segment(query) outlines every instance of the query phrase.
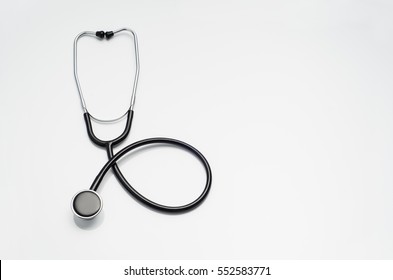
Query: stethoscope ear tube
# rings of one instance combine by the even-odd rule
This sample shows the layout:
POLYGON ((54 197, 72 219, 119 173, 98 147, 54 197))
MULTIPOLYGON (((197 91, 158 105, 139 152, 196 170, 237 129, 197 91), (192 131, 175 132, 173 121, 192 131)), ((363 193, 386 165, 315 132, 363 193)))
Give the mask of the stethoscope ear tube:
MULTIPOLYGON (((108 39, 112 38, 115 35, 123 32, 130 34, 133 38, 134 45, 135 65, 135 71, 133 84, 131 96, 129 109, 133 110, 134 105, 136 96, 137 85, 138 85, 140 66, 139 61, 139 52, 138 41, 136 33, 132 30, 128 28, 121 28, 117 30, 104 32, 105 31, 99 31, 95 32, 91 31, 85 31, 80 33, 75 37, 73 47, 73 64, 74 76, 82 108, 84 112, 88 112, 87 106, 83 94, 81 85, 79 80, 78 71, 78 41, 83 37, 87 36, 96 38, 100 40, 105 37, 108 39)), ((109 120, 104 120, 96 117, 90 116, 95 120, 100 122, 111 123, 117 121, 123 117, 124 115, 115 119, 109 120)))

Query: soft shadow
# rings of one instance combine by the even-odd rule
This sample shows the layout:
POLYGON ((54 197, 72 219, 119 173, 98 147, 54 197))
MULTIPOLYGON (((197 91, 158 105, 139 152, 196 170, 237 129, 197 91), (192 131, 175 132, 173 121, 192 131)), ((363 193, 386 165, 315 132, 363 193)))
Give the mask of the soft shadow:
POLYGON ((104 218, 104 211, 101 211, 96 217, 90 220, 85 220, 80 218, 75 215, 73 215, 73 218, 75 223, 80 229, 87 230, 94 230, 98 228, 98 227, 102 225, 104 218))

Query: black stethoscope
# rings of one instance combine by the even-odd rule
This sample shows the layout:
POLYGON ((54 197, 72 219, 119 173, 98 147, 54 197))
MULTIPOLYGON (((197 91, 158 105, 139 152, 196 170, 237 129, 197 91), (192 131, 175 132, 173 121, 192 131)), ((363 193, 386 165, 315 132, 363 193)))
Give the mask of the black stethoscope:
POLYGON ((103 167, 94 180, 89 190, 83 190, 77 193, 72 199, 71 205, 74 213, 77 217, 84 219, 91 219, 97 216, 101 211, 103 204, 102 200, 97 191, 103 178, 109 169, 112 169, 116 177, 124 188, 135 198, 142 203, 154 209, 165 212, 178 213, 193 209, 201 203, 206 197, 210 189, 212 180, 212 173, 208 162, 201 152, 200 152, 192 146, 182 141, 170 138, 164 138, 160 137, 144 139, 131 144, 114 154, 113 148, 125 140, 130 131, 133 117, 133 109, 135 101, 135 97, 139 74, 139 57, 137 37, 133 30, 125 28, 108 32, 100 31, 95 32, 87 31, 83 32, 77 35, 74 41, 74 74, 84 114, 84 118, 89 138, 96 145, 106 149, 108 157, 108 161, 103 167), (88 111, 85 102, 78 77, 77 68, 77 44, 79 39, 84 36, 91 36, 100 39, 104 38, 108 39, 121 32, 127 32, 133 36, 136 68, 130 106, 126 113, 117 119, 109 120, 102 120, 92 116, 88 111), (193 201, 185 205, 177 206, 168 206, 157 203, 145 197, 132 187, 120 170, 116 162, 130 152, 136 149, 147 146, 157 144, 163 144, 170 145, 181 148, 195 155, 202 163, 206 172, 206 184, 202 193, 193 201), (117 121, 126 117, 126 125, 122 134, 113 140, 105 141, 98 138, 94 133, 92 126, 91 119, 99 122, 112 123, 117 121))

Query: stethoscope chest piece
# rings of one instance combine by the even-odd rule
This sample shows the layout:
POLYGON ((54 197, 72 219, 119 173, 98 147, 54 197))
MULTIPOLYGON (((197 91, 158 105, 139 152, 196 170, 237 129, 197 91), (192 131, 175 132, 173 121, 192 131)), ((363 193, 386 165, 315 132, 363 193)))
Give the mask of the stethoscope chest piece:
POLYGON ((76 216, 82 219, 87 219, 85 220, 91 219, 98 215, 102 209, 103 204, 101 198, 96 191, 89 190, 83 190, 78 193, 74 196, 72 200, 71 205, 73 211, 76 216))

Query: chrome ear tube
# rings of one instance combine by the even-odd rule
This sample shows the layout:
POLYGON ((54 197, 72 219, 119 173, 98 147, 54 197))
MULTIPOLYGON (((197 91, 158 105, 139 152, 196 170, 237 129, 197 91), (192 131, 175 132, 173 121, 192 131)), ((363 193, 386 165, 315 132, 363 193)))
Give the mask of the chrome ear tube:
POLYGON ((128 109, 124 114, 117 118, 110 120, 106 120, 93 116, 90 112, 89 114, 92 119, 98 122, 105 123, 112 123, 117 121, 123 118, 127 115, 128 110, 133 110, 138 82, 140 69, 139 54, 138 41, 136 33, 132 30, 127 28, 123 28, 113 31, 103 32, 105 31, 98 31, 94 32, 90 31, 85 31, 80 33, 75 37, 73 47, 73 64, 74 76, 82 107, 82 108, 85 113, 88 112, 87 106, 84 98, 83 93, 79 79, 78 74, 78 62, 77 64, 78 56, 78 42, 81 37, 87 36, 94 37, 98 39, 102 39, 106 38, 108 40, 117 34, 124 32, 129 33, 133 38, 134 45, 135 65, 135 73, 132 91, 131 94, 130 105, 128 109))

